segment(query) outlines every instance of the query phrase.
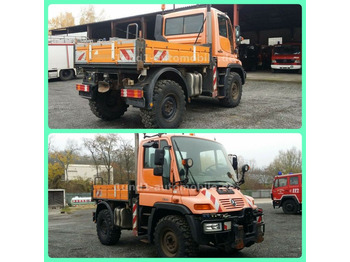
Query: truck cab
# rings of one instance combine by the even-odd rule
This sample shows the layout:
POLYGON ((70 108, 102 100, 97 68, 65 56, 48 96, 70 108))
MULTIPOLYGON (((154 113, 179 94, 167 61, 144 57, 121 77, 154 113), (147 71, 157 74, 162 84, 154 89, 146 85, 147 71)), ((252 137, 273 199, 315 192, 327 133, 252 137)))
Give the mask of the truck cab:
POLYGON ((271 196, 273 203, 273 208, 278 208, 282 207, 284 213, 289 214, 293 214, 301 212, 302 204, 302 173, 295 173, 297 174, 292 174, 275 176, 272 187, 271 196))
POLYGON ((93 197, 98 204, 94 217, 97 224, 97 230, 100 241, 104 244, 115 243, 112 236, 120 238, 120 229, 131 229, 136 236, 146 235, 150 243, 155 243, 159 257, 173 257, 196 256, 199 245, 210 245, 229 252, 242 249, 264 240, 265 225, 262 218, 264 212, 256 206, 253 198, 243 195, 239 187, 242 182, 244 175, 249 169, 248 165, 243 165, 240 171, 236 161, 230 162, 223 146, 215 141, 200 138, 192 136, 159 134, 145 139, 139 145, 137 161, 137 179, 126 185, 102 185, 94 186, 93 197), (116 221, 108 227, 113 229, 114 234, 105 233, 105 224, 109 221, 116 221), (103 219, 104 213, 109 213, 109 218, 103 219), (136 185, 133 189, 129 185, 136 185))
POLYGON ((271 67, 274 73, 277 70, 289 70, 301 72, 301 61, 302 63, 301 56, 301 43, 289 43, 287 44, 279 44, 274 46, 272 52, 271 63, 271 67))

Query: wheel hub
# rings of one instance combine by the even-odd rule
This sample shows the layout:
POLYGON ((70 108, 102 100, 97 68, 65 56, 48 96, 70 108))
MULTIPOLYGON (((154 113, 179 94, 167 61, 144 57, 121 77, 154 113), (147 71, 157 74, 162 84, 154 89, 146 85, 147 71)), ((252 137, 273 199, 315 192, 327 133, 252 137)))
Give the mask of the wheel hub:
POLYGON ((178 242, 175 233, 171 231, 168 231, 164 233, 162 240, 162 247, 165 254, 170 257, 172 256, 175 256, 178 249, 178 242))
POLYGON ((177 105, 176 100, 173 96, 169 96, 164 99, 161 110, 162 112, 163 117, 166 119, 170 119, 175 116, 177 109, 177 105))

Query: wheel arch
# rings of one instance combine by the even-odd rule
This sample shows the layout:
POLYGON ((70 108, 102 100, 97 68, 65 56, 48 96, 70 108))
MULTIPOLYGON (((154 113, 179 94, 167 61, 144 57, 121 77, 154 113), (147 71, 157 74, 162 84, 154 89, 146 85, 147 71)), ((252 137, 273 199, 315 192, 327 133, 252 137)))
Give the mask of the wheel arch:
POLYGON ((114 218, 114 216, 113 211, 109 203, 105 201, 102 201, 98 203, 96 209, 94 216, 94 220, 96 221, 99 213, 103 210, 107 209, 109 212, 113 220, 114 218))
POLYGON ((187 102, 189 91, 188 86, 186 81, 181 72, 177 69, 173 67, 166 67, 164 68, 159 68, 152 70, 152 71, 149 76, 149 82, 147 90, 145 94, 147 103, 146 106, 149 110, 150 106, 150 104, 153 100, 153 92, 155 87, 158 80, 170 80, 174 81, 179 84, 184 92, 186 100, 187 102))
POLYGON ((245 83, 246 77, 246 73, 242 66, 238 64, 229 64, 227 67, 226 71, 226 75, 227 75, 231 72, 236 72, 240 76, 242 81, 242 85, 246 84, 245 83))
POLYGON ((185 217, 186 220, 191 230, 191 233, 194 240, 197 241, 197 232, 194 220, 193 221, 193 216, 191 216, 192 213, 186 206, 177 204, 167 203, 156 203, 152 209, 151 214, 148 221, 148 239, 151 244, 153 242, 154 238, 153 233, 154 235, 155 228, 159 220, 164 217, 170 215, 177 215, 185 217))

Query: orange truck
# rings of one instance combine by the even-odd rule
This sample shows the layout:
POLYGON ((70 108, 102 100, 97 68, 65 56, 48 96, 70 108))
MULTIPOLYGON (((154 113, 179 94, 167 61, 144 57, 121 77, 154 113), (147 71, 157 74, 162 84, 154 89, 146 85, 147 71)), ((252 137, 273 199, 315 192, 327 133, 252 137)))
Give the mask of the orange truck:
POLYGON ((263 221, 263 211, 255 205, 253 198, 243 195, 239 187, 244 182, 244 175, 249 169, 249 165, 243 165, 239 171, 236 157, 231 163, 223 146, 218 142, 193 136, 160 134, 144 138, 139 144, 137 151, 137 171, 136 180, 129 181, 128 184, 102 185, 93 185, 92 198, 97 204, 96 210, 93 214, 93 220, 96 224, 98 238, 103 245, 112 245, 117 243, 121 235, 121 230, 132 230, 135 236, 146 236, 148 243, 155 243, 159 257, 184 257, 197 255, 199 245, 208 245, 216 247, 230 253, 264 241, 265 225, 263 221))
POLYGON ((107 41, 80 44, 76 45, 76 67, 84 69, 84 76, 82 84, 76 84, 80 96, 88 99, 91 110, 98 117, 104 120, 111 120, 119 118, 126 112, 129 105, 140 109, 142 122, 146 128, 178 128, 182 121, 185 111, 186 103, 190 103, 192 99, 201 95, 217 98, 224 107, 235 107, 239 105, 242 94, 242 86, 245 82, 246 74, 241 63, 238 59, 236 47, 241 41, 239 26, 233 27, 229 17, 224 13, 208 5, 203 5, 156 15, 153 39, 143 39, 144 32, 139 29, 139 23, 132 23, 127 26, 125 38, 111 38, 107 41))

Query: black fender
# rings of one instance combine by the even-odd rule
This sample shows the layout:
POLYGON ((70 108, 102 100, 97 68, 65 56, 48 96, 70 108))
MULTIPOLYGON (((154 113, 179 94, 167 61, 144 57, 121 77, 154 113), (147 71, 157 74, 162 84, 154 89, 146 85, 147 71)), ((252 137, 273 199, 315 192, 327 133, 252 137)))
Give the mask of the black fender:
POLYGON ((235 72, 239 74, 242 80, 242 85, 246 84, 245 83, 246 77, 246 73, 243 67, 239 64, 229 64, 227 67, 225 77, 225 84, 226 86, 226 81, 227 77, 230 72, 235 72))
POLYGON ((143 80, 148 82, 148 83, 144 88, 144 96, 146 100, 146 105, 144 106, 148 109, 152 108, 151 107, 150 104, 153 100, 153 92, 156 84, 158 80, 164 79, 168 80, 172 80, 178 83, 182 88, 185 94, 186 100, 188 99, 189 90, 188 87, 186 80, 183 76, 180 71, 175 68, 171 67, 166 67, 162 68, 153 69, 149 70, 149 74, 145 80, 143 80))
POLYGON ((195 241, 197 242, 198 240, 197 236, 199 235, 197 227, 197 223, 195 223, 194 216, 190 210, 185 206, 180 204, 166 203, 155 203, 154 207, 152 209, 151 214, 148 220, 148 239, 150 243, 152 243, 154 238, 153 234, 156 226, 159 219, 167 215, 181 215, 185 217, 188 224, 191 230, 191 233, 195 241))
POLYGON ((102 201, 97 204, 96 210, 94 214, 93 220, 96 221, 99 213, 100 211, 105 209, 109 210, 110 214, 114 221, 114 215, 112 209, 108 203, 104 201, 102 201))

